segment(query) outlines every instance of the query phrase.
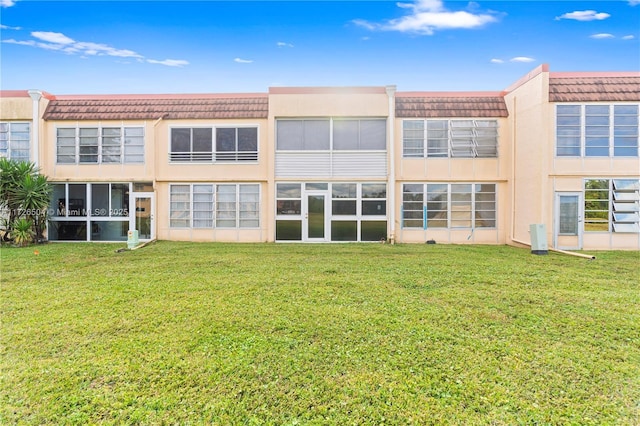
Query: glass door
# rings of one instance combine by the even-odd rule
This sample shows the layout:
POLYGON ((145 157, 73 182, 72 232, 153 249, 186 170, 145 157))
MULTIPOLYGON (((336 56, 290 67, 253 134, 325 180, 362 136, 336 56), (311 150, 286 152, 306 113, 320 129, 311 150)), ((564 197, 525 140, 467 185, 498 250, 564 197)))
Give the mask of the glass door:
POLYGON ((305 196, 304 233, 304 240, 310 242, 321 242, 328 241, 328 228, 327 199, 328 195, 326 192, 320 193, 311 193, 307 192, 305 196))
POLYGON ((138 236, 140 241, 147 241, 155 239, 155 218, 154 220, 155 202, 154 193, 133 193, 133 197, 134 213, 131 219, 130 229, 134 229, 138 230, 138 236))
POLYGON ((577 192, 573 193, 556 193, 556 214, 554 240, 554 244, 555 248, 567 250, 578 250, 582 248, 582 194, 577 192))

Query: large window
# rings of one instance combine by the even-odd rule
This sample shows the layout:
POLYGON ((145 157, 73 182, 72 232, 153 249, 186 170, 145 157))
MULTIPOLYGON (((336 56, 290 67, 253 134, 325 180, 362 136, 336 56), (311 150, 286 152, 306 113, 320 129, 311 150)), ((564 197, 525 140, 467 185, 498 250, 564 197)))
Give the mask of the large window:
POLYGON ((255 228, 259 227, 260 194, 260 188, 258 184, 171 184, 170 189, 170 227, 175 228, 255 228))
POLYGON ((631 104, 610 105, 606 104, 589 104, 585 105, 556 105, 556 156, 617 157, 638 157, 639 135, 639 106, 631 104))
POLYGON ((477 157, 484 158, 497 157, 498 135, 498 127, 497 120, 403 120, 403 156, 407 158, 425 158, 450 157, 473 158, 477 157))
POLYGON ((402 223, 404 228, 496 228, 496 185, 491 183, 413 183, 403 185, 402 223))
POLYGON ((584 232, 625 232, 635 233, 639 232, 640 190, 640 180, 636 179, 586 179, 584 183, 584 218, 584 232))
POLYGON ((30 123, 18 122, 0 122, 0 157, 3 157, 20 161, 30 161, 30 123))
POLYGON ((386 119, 356 119, 336 118, 332 119, 277 119, 277 151, 327 151, 331 150, 342 151, 379 151, 386 150, 386 119))
POLYGON ((57 150, 56 160, 58 164, 116 164, 125 163, 129 164, 144 163, 144 129, 140 127, 81 127, 67 128, 63 127, 57 128, 56 146, 57 150))
POLYGON ((276 241, 303 241, 303 226, 311 220, 310 216, 315 207, 311 202, 321 202, 320 210, 324 213, 325 200, 330 203, 327 207, 330 241, 379 241, 387 237, 387 196, 385 183, 357 183, 353 182, 323 183, 310 182, 304 183, 284 183, 277 183, 276 192, 276 241))
POLYGON ((188 128, 171 128, 170 152, 169 157, 171 162, 210 162, 214 161, 221 162, 257 161, 258 155, 258 127, 190 127, 188 128))
POLYGON ((50 223, 49 228, 49 239, 53 241, 126 241, 129 228, 129 198, 131 187, 129 183, 53 183, 52 203, 49 210, 50 223))

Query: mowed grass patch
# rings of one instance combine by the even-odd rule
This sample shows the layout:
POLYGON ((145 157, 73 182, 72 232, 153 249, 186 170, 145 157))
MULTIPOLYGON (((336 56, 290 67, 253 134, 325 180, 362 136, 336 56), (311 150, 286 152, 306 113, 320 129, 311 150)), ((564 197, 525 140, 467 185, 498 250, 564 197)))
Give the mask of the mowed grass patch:
POLYGON ((2 248, 1 424, 157 424, 161 423, 200 424, 634 424, 640 423, 640 261, 639 252, 602 252, 595 261, 559 254, 537 257, 526 250, 500 246, 345 244, 321 245, 283 244, 219 244, 158 242, 136 251, 116 253, 112 244, 50 244, 29 249, 2 248))

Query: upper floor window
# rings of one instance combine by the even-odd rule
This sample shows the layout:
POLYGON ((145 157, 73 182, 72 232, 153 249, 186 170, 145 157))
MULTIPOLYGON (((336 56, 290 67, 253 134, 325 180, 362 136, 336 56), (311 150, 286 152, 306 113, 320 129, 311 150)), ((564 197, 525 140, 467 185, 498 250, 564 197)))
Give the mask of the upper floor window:
POLYGON ((193 127, 189 128, 171 128, 170 153, 169 157, 171 162, 205 162, 220 161, 258 161, 258 131, 257 127, 193 127))
POLYGON ((3 157, 20 161, 30 161, 30 123, 20 122, 0 122, 0 157, 3 157))
POLYGON ((284 119, 277 120, 277 151, 325 151, 334 150, 339 151, 386 150, 386 119, 336 119, 300 119, 296 120, 284 119))
POLYGON ((109 164, 129 163, 127 164, 144 163, 144 129, 140 127, 113 127, 88 127, 58 128, 56 143, 57 153, 56 158, 58 164, 98 164, 102 163, 109 164))
POLYGON ((442 157, 481 158, 497 157, 498 133, 498 127, 497 120, 403 120, 403 157, 428 158, 442 157))
POLYGON ((633 157, 638 156, 639 135, 639 105, 627 104, 612 105, 604 104, 590 104, 586 105, 556 105, 556 156, 619 157, 633 157))

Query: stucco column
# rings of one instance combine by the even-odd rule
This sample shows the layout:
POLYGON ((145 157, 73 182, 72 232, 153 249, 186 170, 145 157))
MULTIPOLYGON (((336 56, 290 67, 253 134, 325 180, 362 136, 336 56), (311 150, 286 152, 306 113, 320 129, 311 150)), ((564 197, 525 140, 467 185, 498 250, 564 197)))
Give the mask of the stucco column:
POLYGON ((33 103, 32 110, 32 155, 31 154, 32 160, 36 167, 39 167, 39 153, 40 139, 39 137, 40 123, 39 104, 42 97, 42 93, 37 90, 28 90, 28 93, 31 98, 33 103))

